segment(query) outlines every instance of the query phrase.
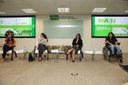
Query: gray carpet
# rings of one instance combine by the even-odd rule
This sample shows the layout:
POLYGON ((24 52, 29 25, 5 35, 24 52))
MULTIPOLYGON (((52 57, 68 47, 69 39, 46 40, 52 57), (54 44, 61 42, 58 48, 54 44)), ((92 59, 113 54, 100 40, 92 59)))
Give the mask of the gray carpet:
MULTIPOLYGON (((2 63, 0 63, 0 85, 122 85, 127 82, 128 82, 128 74, 118 66, 118 63, 114 62, 115 63, 110 63, 107 61, 103 60, 101 56, 99 55, 96 56, 96 61, 94 62, 91 61, 91 56, 88 55, 83 58, 82 62, 78 62, 78 58, 76 58, 76 62, 74 63, 72 63, 70 59, 67 61, 62 57, 59 59, 51 58, 51 55, 49 61, 45 60, 44 60, 41 62, 36 61, 32 62, 28 62, 26 58, 26 60, 20 59, 16 59, 12 62, 8 59, 6 62, 2 63), (71 75, 72 74, 74 75, 71 75)), ((61 54, 60 56, 62 56, 61 54)))

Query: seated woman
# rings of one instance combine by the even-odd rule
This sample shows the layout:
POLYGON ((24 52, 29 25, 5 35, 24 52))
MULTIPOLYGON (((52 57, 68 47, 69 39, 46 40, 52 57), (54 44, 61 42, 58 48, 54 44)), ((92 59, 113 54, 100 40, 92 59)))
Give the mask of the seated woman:
POLYGON ((74 38, 72 43, 72 47, 69 51, 68 49, 67 55, 72 52, 72 62, 75 62, 74 57, 75 53, 77 53, 79 49, 80 51, 83 45, 83 42, 81 38, 81 36, 78 32, 76 35, 76 38, 74 38))
POLYGON ((41 33, 40 38, 38 41, 38 50, 39 54, 38 57, 38 61, 42 61, 42 55, 45 50, 48 49, 47 46, 48 40, 47 36, 43 33, 41 33))
MULTIPOLYGON (((13 52, 13 48, 14 48, 16 44, 16 40, 14 38, 14 33, 12 31, 8 31, 7 35, 6 36, 3 48, 3 52, 2 57, 3 57, 3 61, 5 61, 5 56, 6 58, 7 51, 12 50, 13 52)), ((12 56, 11 59, 12 60, 13 60, 12 56)))
POLYGON ((111 32, 109 33, 108 34, 108 35, 105 40, 106 44, 106 47, 111 50, 111 56, 113 56, 115 52, 116 49, 116 55, 120 57, 121 52, 120 49, 120 48, 117 43, 118 43, 118 41, 112 32, 111 32))

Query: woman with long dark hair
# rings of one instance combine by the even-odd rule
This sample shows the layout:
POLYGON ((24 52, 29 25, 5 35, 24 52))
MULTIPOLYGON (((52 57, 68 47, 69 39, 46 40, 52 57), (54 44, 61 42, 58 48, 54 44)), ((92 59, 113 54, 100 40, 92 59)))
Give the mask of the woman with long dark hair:
POLYGON ((75 62, 75 56, 74 58, 75 53, 77 53, 79 49, 80 51, 83 45, 83 42, 81 38, 81 35, 78 33, 77 33, 75 38, 74 38, 72 43, 72 47, 69 51, 68 49, 67 55, 72 52, 72 62, 75 62))
POLYGON ((109 34, 108 32, 108 35, 105 40, 107 48, 111 50, 112 55, 114 55, 115 50, 116 48, 116 54, 119 55, 121 54, 120 49, 120 48, 117 43, 118 43, 118 41, 115 36, 111 31, 109 34))
MULTIPOLYGON (((16 40, 14 38, 14 33, 11 31, 7 31, 6 34, 6 36, 3 48, 3 52, 2 57, 3 57, 3 61, 5 61, 5 56, 6 58, 7 51, 12 50, 12 52, 16 44, 16 40)), ((11 56, 11 60, 14 60, 12 58, 11 56)))
POLYGON ((41 33, 40 38, 38 41, 38 50, 39 54, 38 57, 38 61, 42 61, 42 56, 43 52, 47 49, 48 38, 47 37, 44 33, 41 33))

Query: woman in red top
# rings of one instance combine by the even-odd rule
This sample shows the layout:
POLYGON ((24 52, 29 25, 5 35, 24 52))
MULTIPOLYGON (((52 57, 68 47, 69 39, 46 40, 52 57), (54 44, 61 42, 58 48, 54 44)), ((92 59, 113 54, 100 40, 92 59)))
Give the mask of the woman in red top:
MULTIPOLYGON (((15 48, 16 42, 14 38, 13 39, 14 33, 11 31, 9 31, 7 36, 6 36, 3 48, 3 55, 2 53, 3 60, 4 62, 7 52, 7 51, 12 50, 13 51, 14 46, 15 48)), ((11 60, 14 60, 12 58, 11 56, 11 60)))

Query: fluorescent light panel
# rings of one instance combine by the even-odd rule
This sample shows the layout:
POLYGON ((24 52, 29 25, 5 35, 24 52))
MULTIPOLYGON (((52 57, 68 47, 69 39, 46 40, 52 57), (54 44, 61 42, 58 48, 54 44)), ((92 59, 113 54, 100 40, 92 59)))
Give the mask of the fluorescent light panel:
POLYGON ((76 27, 76 25, 59 25, 55 27, 61 27, 59 28, 64 27, 65 28, 76 27))
POLYGON ((57 8, 58 12, 61 13, 69 12, 69 8, 57 8))
POLYGON ((128 10, 124 11, 127 13, 128 13, 128 10))
POLYGON ((4 12, 0 11, 0 14, 7 14, 4 12))
POLYGON ((94 12, 102 12, 106 10, 108 8, 95 8, 91 11, 94 12))
POLYGON ((36 13, 36 11, 32 9, 23 9, 21 10, 27 13, 36 13))

